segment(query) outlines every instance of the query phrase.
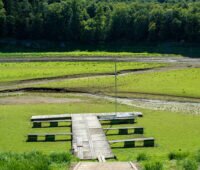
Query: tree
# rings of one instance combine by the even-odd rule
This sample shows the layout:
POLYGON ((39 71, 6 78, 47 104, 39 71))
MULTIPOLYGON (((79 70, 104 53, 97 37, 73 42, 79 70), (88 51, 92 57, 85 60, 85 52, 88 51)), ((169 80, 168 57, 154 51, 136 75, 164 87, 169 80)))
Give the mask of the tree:
POLYGON ((96 41, 100 41, 101 42, 106 40, 109 27, 110 23, 109 22, 109 14, 106 18, 106 15, 107 11, 104 11, 104 10, 103 6, 99 6, 97 9, 96 16, 94 17, 96 24, 95 23, 96 27, 96 34, 95 32, 96 41))
POLYGON ((149 29, 148 27, 149 35, 149 40, 157 40, 161 39, 162 35, 161 36, 162 32, 161 32, 163 17, 163 8, 160 6, 155 7, 157 8, 152 9, 152 10, 149 15, 149 29))
POLYGON ((0 35, 1 37, 4 36, 5 32, 5 23, 6 19, 4 5, 2 0, 0 0, 0 35))
POLYGON ((29 38, 30 36, 30 34, 32 26, 31 24, 32 24, 33 13, 32 12, 32 6, 29 2, 28 0, 23 0, 17 3, 16 18, 16 36, 19 38, 26 39, 24 38, 29 38))
POLYGON ((0 38, 33 39, 40 39, 62 41, 95 43, 111 41, 139 42, 150 41, 181 41, 200 42, 200 1, 186 0, 138 0, 136 1, 124 0, 65 0, 0 0, 0 38))
POLYGON ((80 40, 81 26, 81 18, 84 17, 80 14, 82 14, 82 12, 84 5, 82 1, 78 0, 72 0, 72 16, 71 21, 69 26, 70 26, 71 33, 70 35, 71 39, 76 40, 74 41, 78 41, 80 40))
POLYGON ((156 40, 157 35, 155 34, 157 34, 157 30, 156 23, 155 22, 151 22, 150 21, 148 30, 149 34, 149 40, 154 40, 152 41, 156 40))
POLYGON ((95 42, 96 25, 96 23, 94 19, 92 18, 90 18, 90 19, 82 21, 81 24, 81 29, 82 27, 81 32, 81 41, 84 42, 88 42, 92 43, 95 42))
POLYGON ((55 40, 62 40, 62 38, 64 31, 64 20, 62 15, 63 7, 60 3, 52 3, 48 5, 47 6, 47 7, 44 20, 45 22, 45 32, 46 36, 44 36, 48 39, 55 40))
POLYGON ((124 4, 122 4, 122 5, 115 9, 112 19, 111 30, 111 40, 120 40, 127 39, 130 35, 131 26, 130 25, 131 18, 129 14, 130 7, 129 9, 128 6, 124 4))

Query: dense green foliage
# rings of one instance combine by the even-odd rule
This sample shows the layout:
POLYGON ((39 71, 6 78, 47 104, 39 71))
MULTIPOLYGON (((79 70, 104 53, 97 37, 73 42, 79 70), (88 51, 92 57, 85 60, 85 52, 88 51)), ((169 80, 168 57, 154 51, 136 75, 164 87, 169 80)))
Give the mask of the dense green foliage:
POLYGON ((196 161, 191 159, 186 159, 183 163, 183 170, 198 170, 198 165, 196 161))
POLYGON ((90 43, 114 41, 128 41, 132 42, 145 41, 185 41, 200 42, 200 2, 196 1, 183 1, 185 0, 171 1, 159 0, 158 2, 155 0, 144 1, 140 0, 132 0, 128 1, 124 0, 119 1, 111 0, 106 1, 90 0, 0 0, 0 37, 3 38, 30 39, 40 39, 77 42, 86 42, 90 43))
POLYGON ((148 162, 150 163, 146 163, 145 166, 144 170, 163 170, 163 164, 159 162, 148 162))
POLYGON ((41 152, 34 152, 20 153, 6 152, 4 153, 0 153, 0 169, 3 170, 25 170, 29 169, 30 170, 52 170, 54 169, 52 165, 53 164, 61 163, 65 164, 65 168, 72 161, 73 157, 70 153, 53 153, 49 155, 42 154, 41 152))
POLYGON ((183 152, 170 152, 168 156, 169 160, 182 160, 188 156, 189 155, 186 151, 185 153, 183 152))

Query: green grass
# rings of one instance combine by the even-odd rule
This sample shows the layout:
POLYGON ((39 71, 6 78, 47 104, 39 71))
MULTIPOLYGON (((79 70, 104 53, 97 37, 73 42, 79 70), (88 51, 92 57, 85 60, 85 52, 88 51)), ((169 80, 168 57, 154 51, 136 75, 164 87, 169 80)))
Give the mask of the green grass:
POLYGON ((77 160, 68 152, 57 152, 49 154, 44 154, 40 152, 29 152, 23 153, 5 152, 1 153, 0 151, 0 169, 3 170, 12 170, 10 169, 17 170, 25 170, 29 169, 34 170, 56 170, 61 169, 61 167, 66 170, 66 168, 68 169, 71 162, 77 160))
MULTIPOLYGON (((1 112, 0 117, 0 135, 1 133, 0 148, 1 152, 11 151, 18 152, 27 152, 37 150, 45 153, 69 151, 71 147, 70 142, 49 142, 27 143, 26 140, 26 134, 33 132, 55 132, 70 131, 67 127, 54 128, 32 129, 31 127, 30 118, 32 115, 51 114, 71 113, 88 112, 109 112, 114 111, 114 105, 113 103, 100 100, 84 100, 88 102, 80 103, 52 104, 30 104, 22 105, 24 104, 14 105, 1 105, 0 108, 1 112)), ((177 151, 181 150, 186 152, 189 151, 194 151, 199 149, 200 134, 200 116, 196 116, 187 114, 176 113, 160 111, 154 111, 135 108, 123 105, 118 106, 119 111, 142 111, 145 117, 137 119, 137 124, 134 126, 142 126, 145 128, 145 132, 144 136, 149 137, 155 137, 157 146, 153 148, 137 148, 115 149, 113 151, 120 161, 136 160, 137 154, 144 152, 148 155, 156 160, 167 160, 170 151, 177 151)), ((127 136, 108 136, 109 140, 136 137, 136 135, 129 135, 127 136)), ((112 126, 116 127, 117 125, 112 126)))
MULTIPOLYGON (((39 96, 57 98, 82 99, 78 102, 72 102, 49 104, 40 103, 36 104, 8 104, 0 105, 0 152, 7 152, 9 151, 19 153, 35 151, 37 150, 49 155, 53 152, 69 152, 71 148, 71 142, 38 142, 36 143, 26 142, 27 133, 42 132, 70 132, 70 127, 31 129, 30 117, 34 115, 71 113, 102 112, 111 112, 115 111, 114 103, 103 100, 95 99, 87 97, 70 94, 52 93, 24 93, 20 94, 14 94, 10 95, 0 95, 1 98, 8 98, 15 95, 16 101, 21 95, 30 97, 39 96)), ((144 117, 137 120, 136 126, 143 126, 145 129, 145 135, 136 135, 132 134, 125 136, 111 135, 107 136, 109 140, 130 138, 143 136, 148 137, 155 137, 156 141, 156 147, 152 148, 113 148, 113 152, 117 157, 119 161, 135 161, 140 153, 145 153, 148 158, 147 162, 144 161, 144 165, 150 161, 161 161, 164 165, 164 169, 169 170, 176 166, 173 161, 169 161, 169 153, 189 153, 194 152, 200 149, 199 145, 200 137, 200 116, 196 115, 170 112, 171 111, 155 111, 118 104, 118 111, 143 111, 144 117)), ((200 98, 200 68, 190 68, 173 71, 155 72, 118 76, 118 90, 120 95, 135 93, 142 93, 168 95, 200 98)), ((12 81, 48 77, 89 73, 97 73, 114 72, 114 63, 106 62, 96 63, 98 62, 47 62, 43 63, 37 62, 35 63, 0 63, 0 82, 3 84, 12 81)), ((35 86, 39 87, 44 87, 67 88, 92 92, 111 94, 114 92, 114 75, 107 77, 100 77, 59 81, 35 86)), ((167 64, 151 63, 129 63, 118 63, 118 70, 124 70, 150 68, 165 66, 167 64)), ((54 170, 63 170, 65 165, 55 165, 54 170)), ((191 161, 186 161, 185 166, 190 165, 191 161)), ((120 125, 113 125, 114 128, 120 125)), ((129 126, 125 124, 120 126, 129 126)), ((120 145, 111 145, 115 147, 120 145)))
MULTIPOLYGON (((118 94, 123 93, 144 93, 151 94, 179 96, 188 97, 193 97, 200 98, 200 68, 191 68, 189 69, 185 69, 169 71, 161 72, 155 72, 140 74, 133 74, 118 76, 118 94)), ((103 77, 74 80, 55 82, 50 83, 41 85, 39 86, 46 87, 51 87, 70 88, 94 92, 110 93, 114 93, 114 76, 108 77, 103 77)))
POLYGON ((153 52, 116 52, 98 51, 72 51, 70 52, 0 52, 0 58, 34 58, 53 57, 169 57, 167 56, 175 57, 179 57, 183 55, 175 54, 164 54, 153 52))
MULTIPOLYGON (((1 109, 0 118, 0 132, 1 136, 0 145, 0 151, 8 151, 23 152, 27 151, 38 150, 46 153, 54 151, 68 151, 71 147, 71 142, 59 142, 55 143, 49 142, 29 143, 25 142, 27 138, 26 137, 27 134, 33 132, 61 132, 70 131, 70 129, 66 127, 54 128, 32 129, 31 126, 30 118, 32 115, 51 114, 73 113, 86 112, 95 112, 114 111, 114 104, 109 102, 101 101, 97 100, 91 101, 90 99, 88 102, 86 97, 82 102, 78 103, 51 104, 30 104, 8 105, 0 105, 0 111, 1 109)), ((124 106, 120 106, 119 109, 123 111, 133 110, 124 106)))
MULTIPOLYGON (((88 73, 113 73, 115 68, 114 63, 112 62, 30 62, 31 63, 27 62, 23 63, 0 63, 0 82, 31 79, 38 78, 51 77, 67 75, 81 74, 88 73)), ((118 64, 118 70, 140 69, 147 68, 151 68, 164 66, 167 64, 151 63, 147 63, 125 62, 121 62, 119 63, 118 64)))

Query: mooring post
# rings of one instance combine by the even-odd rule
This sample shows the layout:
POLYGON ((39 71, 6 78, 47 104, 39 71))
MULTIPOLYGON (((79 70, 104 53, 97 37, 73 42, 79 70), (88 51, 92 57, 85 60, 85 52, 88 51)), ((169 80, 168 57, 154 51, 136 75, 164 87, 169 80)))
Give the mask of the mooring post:
POLYGON ((33 122, 33 128, 41 128, 42 126, 41 122, 33 122))

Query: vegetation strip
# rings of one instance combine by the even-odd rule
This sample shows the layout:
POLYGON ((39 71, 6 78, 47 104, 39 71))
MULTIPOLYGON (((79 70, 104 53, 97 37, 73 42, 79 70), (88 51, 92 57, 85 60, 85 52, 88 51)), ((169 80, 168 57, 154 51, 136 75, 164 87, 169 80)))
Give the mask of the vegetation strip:
MULTIPOLYGON (((161 0, 155 1, 154 0, 146 1, 138 0, 137 2, 133 1, 118 1, 112 0, 108 2, 104 0, 102 1, 89 0, 83 1, 71 0, 51 1, 41 0, 36 2, 34 1, 18 1, 10 0, 9 3, 4 0, 0 0, 0 11, 1 9, 0 17, 2 18, 0 36, 6 39, 1 43, 9 44, 7 38, 14 38, 26 40, 43 40, 60 41, 60 48, 67 48, 67 42, 94 44, 109 42, 120 42, 136 42, 157 41, 161 41, 165 42, 170 41, 181 42, 200 42, 199 35, 199 8, 200 4, 199 1, 162 1, 161 0), (26 8, 26 13, 24 14, 22 9, 26 8)), ((25 41, 25 46, 37 48, 37 44, 31 43, 25 41)), ((17 41, 15 41, 10 44, 15 45, 17 41)))
MULTIPOLYGON (((118 93, 123 92, 129 93, 134 92, 150 94, 156 94, 161 95, 159 94, 175 96, 189 97, 200 98, 200 93, 199 89, 200 83, 198 78, 200 73, 200 68, 189 68, 187 69, 175 70, 171 70, 163 72, 159 72, 140 74, 129 74, 124 76, 118 76, 118 93), (186 81, 181 81, 184 79, 186 81)), ((55 88, 53 87, 62 88, 69 88, 79 90, 86 91, 94 93, 96 92, 105 94, 114 93, 114 87, 113 83, 114 81, 114 77, 97 77, 95 78, 73 80, 54 82, 45 84, 37 85, 37 87, 44 87, 55 88)))
MULTIPOLYGON (((4 82, 20 80, 31 79, 36 79, 45 77, 46 78, 50 77, 65 76, 72 76, 83 74, 89 75, 90 74, 113 73, 114 71, 114 63, 112 62, 48 62, 44 63, 40 62, 28 63, 30 62, 26 62, 24 63, 0 63, 0 69, 1 73, 0 78, 0 82, 4 82), (78 69, 73 69, 76 68, 78 69)), ((165 66, 167 65, 163 63, 148 63, 126 62, 118 62, 118 71, 134 70, 155 68, 165 66)))

